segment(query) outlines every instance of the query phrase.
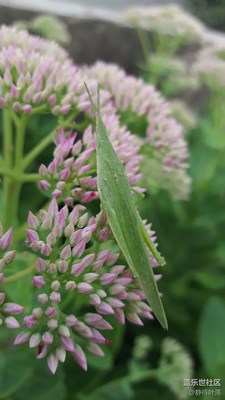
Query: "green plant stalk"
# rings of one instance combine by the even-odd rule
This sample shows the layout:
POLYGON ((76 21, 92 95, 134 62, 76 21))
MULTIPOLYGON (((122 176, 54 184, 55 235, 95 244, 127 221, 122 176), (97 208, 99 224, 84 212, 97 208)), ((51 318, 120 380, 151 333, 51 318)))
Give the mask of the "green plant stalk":
POLYGON ((20 271, 14 274, 13 275, 6 278, 5 277, 4 284, 9 284, 15 282, 24 277, 31 274, 35 269, 35 267, 36 266, 32 265, 28 267, 27 268, 20 271))
MULTIPOLYGON (((13 135, 11 119, 10 112, 9 110, 3 110, 2 114, 3 128, 3 165, 9 170, 11 170, 12 166, 13 141, 13 135)), ((8 216, 8 201, 10 197, 12 188, 12 180, 8 177, 4 177, 3 184, 3 212, 4 220, 3 224, 5 228, 8 228, 8 220, 7 222, 8 216)))
POLYGON ((123 377, 121 377, 106 383, 101 386, 95 390, 91 392, 89 399, 93 396, 105 391, 105 390, 109 391, 108 390, 112 389, 117 385, 118 385, 122 383, 135 384, 142 382, 143 380, 155 378, 156 380, 158 375, 158 370, 148 370, 146 371, 139 372, 123 377))
MULTIPOLYGON (((36 159, 36 158, 47 146, 51 144, 54 137, 55 130, 53 130, 25 157, 22 163, 23 171, 30 165, 32 161, 36 159)), ((77 111, 76 113, 72 113, 67 119, 66 121, 62 121, 60 124, 59 128, 65 128, 69 127, 76 116, 77 115, 77 111)))
MULTIPOLYGON (((22 186, 22 183, 17 178, 23 171, 22 162, 23 158, 24 138, 25 140, 26 125, 28 120, 28 116, 23 115, 17 124, 16 129, 16 135, 14 155, 11 150, 11 154, 7 150, 7 157, 5 157, 5 164, 8 168, 9 172, 13 165, 13 157, 15 163, 14 168, 11 172, 11 177, 5 177, 4 179, 6 183, 4 190, 4 225, 5 229, 7 229, 14 224, 18 215, 19 200, 22 186)), ((13 145, 12 136, 12 121, 11 116, 7 110, 8 116, 6 113, 7 118, 4 127, 4 135, 11 140, 11 149, 13 145), (11 132, 10 134, 7 132, 11 132)))

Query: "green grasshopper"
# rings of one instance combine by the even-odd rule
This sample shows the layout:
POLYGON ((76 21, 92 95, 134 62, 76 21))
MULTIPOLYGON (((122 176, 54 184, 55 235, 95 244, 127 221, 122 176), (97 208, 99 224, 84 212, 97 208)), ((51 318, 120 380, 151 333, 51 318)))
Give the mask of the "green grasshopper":
POLYGON ((124 168, 113 148, 106 131, 100 112, 100 93, 98 87, 98 101, 96 106, 94 103, 86 83, 85 85, 92 105, 92 110, 95 117, 97 142, 96 146, 97 160, 97 184, 99 195, 103 210, 106 212, 110 228, 123 254, 134 277, 139 279, 140 282, 149 304, 158 320, 165 329, 168 329, 167 321, 150 262, 146 244, 160 265, 164 265, 165 261, 158 252, 147 233, 141 218, 135 206, 128 181, 125 175, 124 168))

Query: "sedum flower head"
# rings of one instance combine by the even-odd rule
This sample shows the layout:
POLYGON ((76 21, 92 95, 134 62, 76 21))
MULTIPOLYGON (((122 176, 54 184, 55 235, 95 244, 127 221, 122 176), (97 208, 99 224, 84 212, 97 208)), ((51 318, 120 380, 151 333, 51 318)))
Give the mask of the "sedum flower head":
POLYGON ((143 170, 148 178, 148 183, 150 188, 162 188, 170 191, 175 198, 183 199, 187 198, 190 190, 190 179, 187 174, 188 162, 187 164, 188 152, 187 144, 184 138, 182 127, 171 115, 171 109, 168 103, 163 99, 158 91, 151 85, 145 84, 143 80, 127 75, 122 69, 115 65, 107 64, 103 62, 97 62, 94 66, 89 68, 87 72, 92 78, 97 80, 105 89, 111 93, 114 105, 121 117, 121 123, 128 126, 134 133, 139 134, 141 129, 143 137, 139 140, 142 147, 141 151, 145 154, 143 166, 143 170))
POLYGON ((181 123, 185 130, 185 133, 193 129, 197 126, 197 118, 195 114, 189 107, 185 102, 180 99, 175 99, 171 101, 171 109, 174 116, 177 120, 181 123))
POLYGON ((41 109, 56 114, 68 114, 74 105, 79 103, 75 94, 80 92, 84 82, 79 80, 79 71, 73 64, 64 50, 54 42, 42 39, 39 37, 31 35, 25 31, 19 30, 15 27, 8 27, 4 25, 0 27, 0 108, 10 107, 16 112, 20 112, 27 113, 36 112, 41 109))
MULTIPOLYGON (((28 223, 30 228, 26 231, 27 239, 27 244, 37 256, 36 265, 36 273, 32 281, 37 293, 37 304, 30 314, 24 317, 24 330, 16 337, 15 344, 29 343, 29 348, 36 348, 36 354, 38 359, 46 356, 49 368, 54 375, 59 362, 64 362, 67 352, 71 353, 75 360, 83 369, 87 369, 86 351, 99 356, 105 355, 101 346, 110 342, 101 331, 114 329, 107 319, 108 316, 113 316, 119 324, 124 324, 126 319, 137 325, 143 325, 142 318, 153 319, 150 308, 145 301, 145 296, 141 289, 137 280, 133 278, 129 269, 119 260, 120 254, 112 251, 110 242, 113 238, 108 226, 106 216, 102 214, 89 218, 86 208, 82 204, 77 204, 70 213, 67 206, 59 209, 54 197, 47 211, 41 210, 38 217, 29 212, 28 223), (69 293, 72 310, 68 315, 65 302, 69 293), (85 311, 75 311, 80 299, 85 306, 85 311)), ((150 236, 154 235, 149 226, 147 226, 150 236)), ((156 274, 156 279, 160 278, 156 274)))
POLYGON ((38 16, 28 21, 17 21, 15 25, 19 29, 28 30, 34 34, 40 35, 42 37, 47 39, 52 40, 62 45, 67 45, 71 42, 71 38, 66 24, 59 18, 55 16, 51 15, 38 15, 38 16))
POLYGON ((141 27, 154 33, 167 35, 175 37, 183 43, 202 43, 205 31, 205 27, 199 20, 187 12, 178 5, 176 3, 163 6, 139 7, 131 7, 126 10, 125 18, 132 23, 141 27))
POLYGON ((163 342, 162 349, 162 356, 159 367, 159 371, 158 378, 162 384, 167 385, 177 398, 182 400, 187 398, 187 392, 183 386, 184 379, 192 377, 193 371, 193 364, 192 360, 190 356, 185 349, 179 342, 172 338, 167 337, 163 342))
POLYGON ((215 43, 206 46, 201 49, 198 53, 197 58, 192 67, 193 74, 200 77, 202 81, 211 87, 216 86, 220 86, 224 87, 225 85, 225 40, 221 39, 215 43))
MULTIPOLYGON (((89 203, 93 200, 99 198, 97 187, 96 164, 96 140, 92 125, 89 125, 85 130, 82 136, 73 132, 68 137, 62 129, 58 136, 53 160, 47 167, 42 164, 39 171, 42 176, 40 183, 40 189, 53 191, 53 196, 61 198, 68 204, 72 204, 75 200, 81 203, 89 203)), ((103 117, 104 122, 112 144, 114 148, 124 165, 129 184, 142 193, 143 189, 136 186, 141 177, 140 166, 141 157, 138 153, 140 146, 138 139, 128 131, 125 127, 120 127, 117 115, 103 117)))
POLYGON ((4 301, 6 300, 6 295, 2 288, 4 282, 5 276, 5 270, 8 264, 12 263, 14 259, 16 254, 16 250, 9 250, 12 244, 13 232, 12 228, 10 228, 5 232, 3 232, 3 228, 0 222, 0 325, 5 324, 9 328, 19 328, 20 325, 16 318, 17 315, 21 314, 24 310, 24 308, 18 304, 4 301))

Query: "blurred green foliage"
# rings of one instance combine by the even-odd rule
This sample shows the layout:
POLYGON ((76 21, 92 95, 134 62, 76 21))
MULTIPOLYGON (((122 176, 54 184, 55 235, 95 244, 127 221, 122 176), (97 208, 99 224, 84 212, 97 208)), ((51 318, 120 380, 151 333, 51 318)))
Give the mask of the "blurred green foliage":
MULTIPOLYGON (((204 112, 188 130, 187 134, 190 150, 190 172, 193 182, 190 200, 185 202, 174 202, 167 192, 149 191, 144 200, 140 202, 140 210, 143 216, 153 222, 153 228, 157 233, 160 250, 167 260, 167 266, 162 268, 163 278, 159 284, 169 323, 169 337, 156 321, 146 322, 144 327, 127 326, 114 329, 111 333, 112 344, 106 349, 106 357, 102 359, 93 356, 88 358, 89 368, 87 373, 81 370, 70 357, 60 367, 56 377, 51 376, 43 360, 34 361, 32 351, 17 349, 11 345, 5 329, 1 329, 0 366, 0 399, 11 400, 115 400, 155 399, 170 400, 190 398, 183 386, 183 378, 219 378, 225 383, 225 193, 225 141, 224 137, 225 119, 225 93, 215 85, 210 87, 204 106, 204 112)), ((155 58, 152 76, 149 64, 145 64, 145 78, 149 81, 153 80, 168 97, 178 89, 167 82, 171 79, 175 81, 178 74, 168 68, 163 69, 162 59, 155 58), (167 89, 172 87, 173 91, 167 89)), ((29 149, 56 125, 56 120, 46 117, 44 124, 42 115, 42 123, 36 116, 29 125, 29 141, 25 144, 29 149)), ((20 211, 20 223, 25 220, 28 207, 36 209, 41 206, 41 196, 27 185, 22 193, 23 205, 20 211)), ((11 291, 18 292, 19 296, 18 300, 29 309, 32 302, 32 288, 24 278, 9 288, 6 295, 10 298, 11 291)), ((141 119, 135 121, 132 115, 130 127, 135 131, 143 132, 145 127, 141 119)), ((51 148, 41 155, 41 161, 47 163, 51 157, 51 148)), ((32 261, 23 254, 28 265, 32 261)), ((20 271, 20 259, 15 267, 20 271)), ((32 172, 39 167, 35 163, 32 172)), ((211 399, 209 395, 200 399, 211 399)))
POLYGON ((208 26, 214 29, 219 30, 225 31, 225 0, 187 0, 187 4, 194 15, 198 17, 208 26))

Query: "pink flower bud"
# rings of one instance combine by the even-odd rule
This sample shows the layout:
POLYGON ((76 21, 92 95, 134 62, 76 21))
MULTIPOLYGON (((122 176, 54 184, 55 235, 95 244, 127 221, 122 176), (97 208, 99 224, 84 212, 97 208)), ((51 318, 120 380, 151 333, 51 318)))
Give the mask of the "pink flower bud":
POLYGON ((58 263, 58 268, 59 272, 64 273, 68 270, 68 263, 64 260, 60 260, 58 263))
POLYGON ((14 259, 16 254, 16 251, 14 250, 10 251, 8 251, 8 252, 4 254, 3 259, 6 264, 7 264, 11 263, 14 259))
POLYGON ((66 337, 62 336, 61 339, 61 344, 64 349, 70 352, 73 352, 74 350, 74 344, 71 338, 70 337, 66 337))
POLYGON ((24 307, 23 307, 18 304, 14 303, 5 303, 3 309, 5 313, 19 315, 17 314, 21 314, 24 311, 24 307))
POLYGON ((46 191, 47 191, 50 187, 51 186, 49 182, 45 180, 40 180, 39 185, 40 189, 46 191))
POLYGON ((71 234, 70 241, 71 245, 75 245, 81 241, 82 237, 82 230, 80 229, 76 231, 71 234))
POLYGON ((27 104, 22 107, 22 111, 26 114, 29 114, 32 110, 32 106, 28 104, 27 104))
POLYGON ((76 347, 73 352, 73 354, 74 358, 78 365, 80 365, 82 369, 85 369, 83 370, 87 371, 87 362, 85 354, 81 348, 76 347))
POLYGON ((103 351, 100 347, 100 346, 95 343, 90 343, 88 346, 88 350, 93 354, 97 356, 102 357, 104 356, 104 352, 103 351))
POLYGON ((50 300, 55 303, 59 303, 61 301, 61 297, 60 293, 56 292, 52 292, 50 295, 50 300))
POLYGON ((104 274, 100 277, 100 281, 102 285, 107 285, 113 282, 117 277, 115 274, 111 273, 106 273, 104 274))
POLYGON ((95 273, 88 273, 84 275, 84 281, 88 283, 91 283, 99 277, 99 275, 95 273))
POLYGON ((27 229, 26 232, 27 239, 29 242, 38 241, 40 240, 39 237, 38 233, 36 231, 29 229, 27 229))
POLYGON ((60 282, 57 280, 56 280, 52 282, 51 285, 51 289, 55 291, 59 290, 60 288, 60 282))
POLYGON ((50 330, 51 329, 56 329, 58 326, 58 321, 54 319, 50 319, 47 324, 50 330))
POLYGON ((71 249, 70 245, 67 245, 61 252, 60 257, 61 259, 65 259, 65 260, 71 257, 71 249))
POLYGON ((48 213, 53 216, 56 216, 58 212, 58 206, 55 198, 53 198, 50 204, 48 209, 48 213))
POLYGON ((39 221, 34 214, 30 211, 29 210, 28 217, 28 226, 32 229, 37 229, 37 228, 39 225, 39 221))
POLYGON ((87 283, 83 282, 81 284, 80 282, 77 286, 78 291, 81 293, 86 294, 90 293, 93 289, 93 287, 87 283))
POLYGON ((120 324, 124 325, 125 323, 125 314, 123 310, 121 309, 115 309, 114 312, 115 317, 118 321, 120 324))
POLYGON ((100 305, 101 301, 100 297, 96 294, 91 294, 89 298, 90 305, 91 304, 93 305, 96 306, 100 305))
POLYGON ((74 315, 70 315, 66 317, 66 324, 68 327, 75 326, 77 323, 77 319, 74 315))
POLYGON ((31 335, 29 342, 29 347, 32 348, 36 347, 40 344, 41 340, 41 337, 39 333, 34 333, 36 334, 31 335))
POLYGON ((56 355, 59 361, 63 363, 64 361, 65 363, 66 355, 66 350, 61 347, 62 348, 58 348, 56 351, 56 355))
POLYGON ((133 312, 134 313, 128 313, 127 315, 127 319, 134 324, 139 326, 143 326, 143 323, 137 314, 133 312))
POLYGON ((43 293, 39 295, 38 294, 38 299, 39 303, 43 304, 47 303, 48 299, 48 295, 44 293, 43 293))
POLYGON ((60 180, 65 181, 69 178, 70 174, 70 170, 68 167, 60 171, 59 176, 60 180))
POLYGON ((15 345, 19 345, 24 343, 28 341, 29 339, 29 335, 30 337, 29 333, 25 332, 23 332, 19 334, 16 338, 14 342, 15 345))
POLYGON ((98 252, 97 261, 101 261, 105 262, 109 256, 111 251, 110 249, 106 249, 108 250, 104 250, 99 253, 98 252))
POLYGON ((40 276, 36 276, 32 279, 32 283, 35 287, 39 288, 43 288, 41 287, 45 286, 45 280, 43 276, 39 275, 40 276))
POLYGON ((57 357, 52 354, 47 358, 48 367, 54 376, 58 367, 58 361, 57 357))
POLYGON ((42 316, 43 312, 41 307, 37 307, 33 309, 32 314, 34 317, 34 318, 38 319, 42 316))
POLYGON ((42 248, 41 249, 41 254, 45 256, 47 256, 51 253, 52 249, 50 245, 48 244, 44 244, 42 248))
POLYGON ((48 170, 46 166, 43 164, 41 164, 39 168, 39 174, 43 176, 47 175, 48 174, 48 170))
POLYGON ((3 250, 7 250, 12 244, 13 231, 12 227, 10 228, 9 228, 7 232, 1 237, 0 242, 0 248, 3 250))
POLYGON ((59 327, 59 334, 65 337, 70 337, 70 331, 68 327, 69 326, 61 325, 59 327))
POLYGON ((57 314, 57 309, 54 307, 47 307, 46 311, 45 312, 45 313, 48 318, 52 318, 56 316, 57 314))
POLYGON ((104 242, 107 241, 108 238, 109 230, 107 226, 106 228, 104 228, 99 232, 98 237, 100 241, 100 242, 104 242))
POLYGON ((113 309, 110 305, 105 302, 101 302, 101 304, 97 307, 97 311, 101 314, 109 315, 114 314, 114 310, 113 309))
POLYGON ((50 246, 55 244, 57 239, 56 238, 55 234, 53 233, 55 232, 52 232, 47 236, 46 241, 50 246))
POLYGON ((125 305, 122 301, 116 298, 108 298, 107 301, 110 306, 114 308, 121 308, 122 306, 122 309, 125 305))
POLYGON ((84 265, 81 261, 81 263, 74 264, 71 269, 71 274, 75 276, 76 277, 83 273, 84 269, 84 265))
POLYGON ((4 273, 0 273, 0 283, 1 285, 4 281, 4 273))
POLYGON ((10 317, 5 318, 4 322, 7 327, 8 328, 12 329, 16 329, 20 327, 20 325, 16 319, 14 317, 10 316, 10 317))
POLYGON ((4 302, 5 298, 5 293, 1 292, 0 293, 0 304, 1 306, 4 302))
POLYGON ((80 242, 73 248, 72 253, 73 257, 81 257, 84 251, 86 246, 86 242, 83 240, 80 242))
POLYGON ((52 334, 50 332, 46 332, 42 335, 42 339, 44 343, 48 345, 53 343, 54 338, 52 334))
POLYGON ((73 281, 68 281, 65 286, 66 290, 71 292, 72 291, 76 288, 76 283, 73 281))
POLYGON ((84 257, 82 261, 85 267, 89 266, 90 265, 94 262, 95 257, 95 253, 91 253, 84 257))
POLYGON ((74 226, 71 222, 65 229, 64 233, 66 237, 70 237, 74 231, 74 226))
POLYGON ((45 345, 40 344, 38 347, 36 355, 37 355, 37 359, 41 359, 45 357, 46 356, 48 352, 48 348, 47 345, 43 344, 45 345))

